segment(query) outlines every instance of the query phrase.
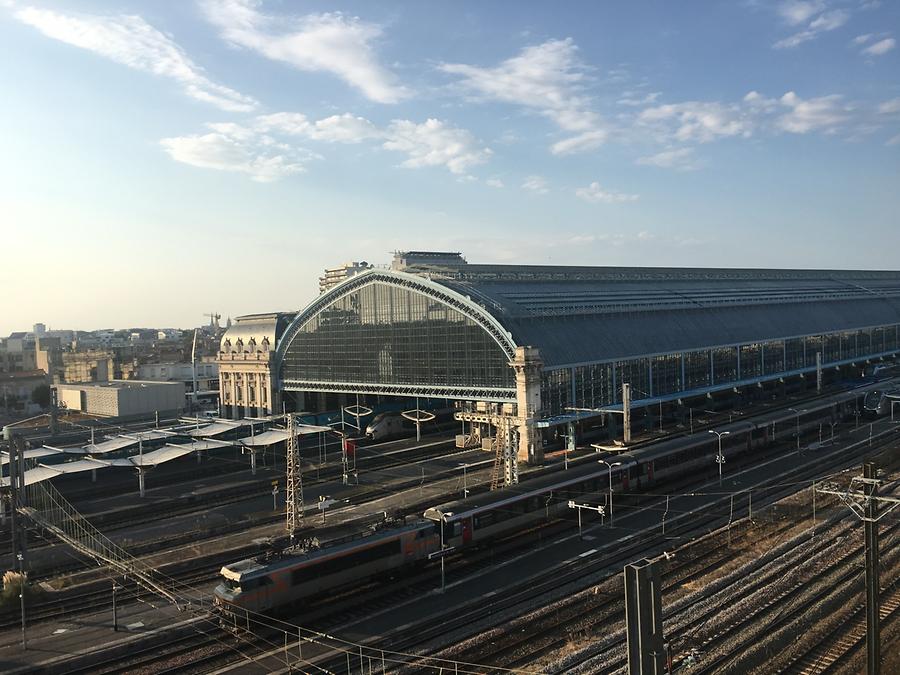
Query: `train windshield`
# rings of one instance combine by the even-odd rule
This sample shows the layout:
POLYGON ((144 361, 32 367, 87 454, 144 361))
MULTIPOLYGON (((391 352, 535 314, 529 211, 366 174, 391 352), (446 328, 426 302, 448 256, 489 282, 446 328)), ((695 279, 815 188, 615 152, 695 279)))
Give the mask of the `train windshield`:
POLYGON ((230 590, 235 591, 240 591, 240 584, 238 581, 224 577, 223 576, 222 581, 223 585, 230 590))
POLYGON ((880 403, 883 393, 880 391, 875 390, 870 392, 866 395, 864 403, 865 407, 870 408, 876 407, 880 403))

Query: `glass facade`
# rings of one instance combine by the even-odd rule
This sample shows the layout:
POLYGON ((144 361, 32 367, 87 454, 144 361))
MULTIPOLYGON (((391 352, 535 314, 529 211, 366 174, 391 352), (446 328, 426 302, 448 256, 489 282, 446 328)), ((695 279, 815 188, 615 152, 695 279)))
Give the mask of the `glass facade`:
POLYGON ((382 385, 419 385, 431 387, 502 388, 515 389, 515 378, 506 353, 485 330, 465 314, 421 293, 380 282, 374 282, 339 298, 310 318, 295 335, 284 355, 282 377, 289 388, 291 380, 322 383, 366 383, 382 385))
POLYGON ((599 363, 545 371, 542 376, 542 404, 547 415, 563 414, 566 407, 597 408, 621 402, 621 384, 628 381, 632 386, 632 399, 664 397, 721 386, 725 387, 741 381, 773 379, 786 373, 814 369, 816 365, 816 352, 822 352, 823 367, 852 360, 863 360, 900 349, 900 324, 870 329, 747 344, 736 347, 724 347, 607 363, 599 363))

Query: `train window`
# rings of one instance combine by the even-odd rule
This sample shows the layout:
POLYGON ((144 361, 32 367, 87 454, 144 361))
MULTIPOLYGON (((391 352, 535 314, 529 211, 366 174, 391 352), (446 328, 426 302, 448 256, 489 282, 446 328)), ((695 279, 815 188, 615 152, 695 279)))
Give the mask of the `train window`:
POLYGON ((421 529, 416 532, 416 539, 420 539, 425 538, 429 535, 429 531, 426 529, 421 529))
POLYGON ((640 466, 638 465, 639 466, 634 466, 630 467, 629 473, 629 477, 632 478, 638 478, 640 474, 640 466))
POLYGON ((485 512, 474 518, 474 529, 476 530, 480 528, 489 526, 494 523, 495 519, 495 514, 492 512, 485 512))

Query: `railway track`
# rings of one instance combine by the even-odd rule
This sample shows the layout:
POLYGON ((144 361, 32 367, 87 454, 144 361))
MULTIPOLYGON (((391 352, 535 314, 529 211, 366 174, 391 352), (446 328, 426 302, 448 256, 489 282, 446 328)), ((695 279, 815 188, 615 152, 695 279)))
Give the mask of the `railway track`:
MULTIPOLYGON (((802 655, 793 659, 788 665, 777 672, 798 675, 810 675, 831 672, 844 663, 865 644, 866 636, 865 603, 858 603, 844 619, 802 655)), ((883 590, 880 600, 880 616, 882 625, 895 618, 900 612, 900 579, 896 579, 883 590)))
MULTIPOLYGON (((486 663, 506 667, 520 667, 531 663, 553 651, 548 644, 527 652, 514 659, 495 659, 496 651, 494 647, 479 651, 476 647, 463 653, 453 652, 453 657, 474 662, 486 663)), ((552 629, 558 637, 553 641, 558 648, 565 640, 562 635, 558 635, 557 626, 528 626, 525 632, 512 639, 522 644, 540 644, 547 639, 547 632, 552 629)), ((581 658, 565 661, 565 666, 558 672, 568 672, 591 659, 598 650, 589 650, 581 658)), ((628 551, 627 555, 605 558, 607 566, 619 566, 641 556, 635 551, 628 551)), ((644 556, 648 550, 658 550, 660 542, 648 538, 643 541, 641 549, 644 556)), ((791 487, 770 495, 772 501, 779 499, 794 491, 791 487)), ((869 453, 877 449, 865 447, 858 450, 853 457, 869 453)), ((589 563, 582 563, 583 575, 588 575, 593 571, 589 563)), ((450 650, 443 650, 439 652, 429 652, 434 656, 446 655, 449 659, 450 650)), ((833 459, 832 466, 841 465, 849 457, 833 459)), ((543 589, 539 587, 534 589, 532 599, 537 599, 543 589)), ((710 518, 697 523, 699 528, 709 525, 710 518)), ((563 633, 570 621, 562 622, 563 633)), ((811 471, 818 472, 822 467, 818 465, 811 471)), ((889 440, 882 443, 888 444, 889 440)))

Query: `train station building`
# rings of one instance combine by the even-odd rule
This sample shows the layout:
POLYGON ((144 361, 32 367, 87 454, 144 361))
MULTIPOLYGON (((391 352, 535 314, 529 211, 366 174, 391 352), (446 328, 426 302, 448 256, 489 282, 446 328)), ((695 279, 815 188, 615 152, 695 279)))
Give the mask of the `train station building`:
POLYGON ((857 378, 868 363, 895 357, 900 349, 900 272, 858 271, 576 267, 467 264, 458 254, 412 254, 392 269, 367 269, 328 289, 271 335, 268 369, 280 395, 299 409, 327 399, 350 401, 352 396, 446 398, 499 427, 522 461, 542 461, 544 441, 556 428, 593 411, 622 409, 622 384, 630 383, 633 409, 672 416, 690 397, 755 397, 788 386, 813 386, 818 378, 857 378), (509 421, 505 431, 498 418, 509 421))

